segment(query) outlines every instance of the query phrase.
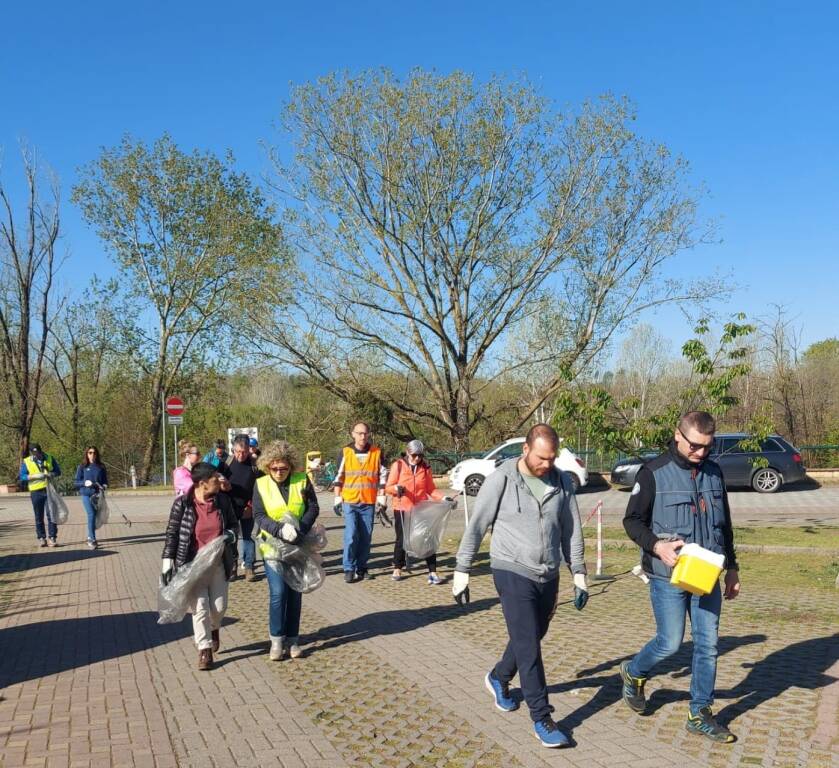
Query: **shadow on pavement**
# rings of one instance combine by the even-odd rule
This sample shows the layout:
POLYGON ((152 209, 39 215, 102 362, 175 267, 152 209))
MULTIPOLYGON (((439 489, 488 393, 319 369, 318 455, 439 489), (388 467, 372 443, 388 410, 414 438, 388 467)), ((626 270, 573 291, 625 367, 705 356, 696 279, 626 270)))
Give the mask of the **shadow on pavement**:
MULTIPOLYGON (((621 681, 617 670, 621 662, 633 658, 639 647, 627 655, 609 660, 578 672, 576 679, 568 682, 548 686, 549 693, 563 693, 582 687, 596 687, 597 691, 592 698, 559 721, 560 725, 569 729, 573 729, 602 710, 621 700, 621 681), (591 676, 609 670, 615 670, 612 674, 601 676, 591 676)), ((690 674, 693 646, 692 642, 686 641, 677 653, 660 663, 654 672, 656 678, 669 674, 684 678, 690 674)), ((718 657, 740 647, 763 642, 768 638, 763 634, 752 634, 741 636, 720 636, 718 643, 718 657)), ((659 689, 653 693, 648 701, 646 715, 651 715, 665 704, 689 699, 688 692, 663 689, 659 689)), ((521 700, 521 691, 517 690, 510 692, 521 700)))
POLYGON ((177 641, 192 635, 192 624, 189 616, 177 624, 157 625, 158 612, 145 611, 132 613, 46 621, 9 627, 0 629, 0 658, 4 659, 0 673, 0 689, 29 680, 37 679, 177 641))
POLYGON ((39 568, 109 556, 117 553, 103 548, 92 550, 84 548, 75 548, 68 546, 60 546, 54 549, 48 548, 39 549, 31 553, 5 555, 0 557, 0 573, 14 572, 39 568))

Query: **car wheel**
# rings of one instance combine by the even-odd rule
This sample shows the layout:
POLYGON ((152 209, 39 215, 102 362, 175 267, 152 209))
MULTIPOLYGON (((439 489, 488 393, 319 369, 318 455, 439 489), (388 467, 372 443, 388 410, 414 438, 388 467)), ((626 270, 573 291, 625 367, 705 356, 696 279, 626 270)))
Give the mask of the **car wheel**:
POLYGON ((754 475, 752 479, 752 486, 755 491, 762 493, 772 493, 777 491, 781 485, 781 478, 778 472, 770 468, 760 468, 754 475))
POLYGON ((469 475, 464 482, 464 491, 467 496, 476 496, 478 493, 485 479, 483 475, 477 474, 469 475))

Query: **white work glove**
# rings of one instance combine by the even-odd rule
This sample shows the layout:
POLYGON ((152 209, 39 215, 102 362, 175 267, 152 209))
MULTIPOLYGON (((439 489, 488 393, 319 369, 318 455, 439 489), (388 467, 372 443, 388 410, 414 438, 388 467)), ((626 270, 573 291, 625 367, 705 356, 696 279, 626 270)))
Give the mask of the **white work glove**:
POLYGON ((170 558, 162 558, 161 575, 160 581, 162 586, 166 586, 170 582, 172 577, 174 574, 174 561, 170 558))
POLYGON ((84 485, 86 487, 92 487, 93 483, 91 480, 85 480, 84 485))
POLYGON ((377 496, 376 500, 376 504, 382 506, 382 507, 386 507, 387 503, 387 499, 386 495, 382 494, 377 496))
POLYGON ((455 571, 453 575, 452 589, 452 593, 459 606, 467 605, 470 601, 469 578, 469 574, 459 571, 455 571))
POLYGON ((573 574, 573 579, 575 590, 574 605, 577 610, 582 610, 587 603, 589 597, 587 583, 585 574, 579 573, 573 574))
POLYGON ((285 541, 289 543, 293 543, 297 540, 298 536, 298 531, 293 525, 289 523, 284 523, 281 529, 281 538, 285 541))

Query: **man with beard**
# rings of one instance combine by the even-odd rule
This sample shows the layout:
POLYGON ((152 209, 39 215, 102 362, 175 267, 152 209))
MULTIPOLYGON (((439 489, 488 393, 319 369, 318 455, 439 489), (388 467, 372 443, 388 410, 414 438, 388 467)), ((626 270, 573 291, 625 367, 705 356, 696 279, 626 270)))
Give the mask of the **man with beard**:
POLYGON ((537 424, 527 434, 521 458, 503 464, 486 479, 477 496, 472 517, 462 539, 457 555, 452 591, 459 604, 469 601, 469 569, 487 529, 492 526, 490 557, 494 584, 499 595, 509 638, 503 657, 485 677, 485 685, 493 696, 496 707, 507 712, 517 709, 520 704, 510 696, 509 684, 517 672, 537 737, 545 747, 566 747, 571 741, 552 719, 541 651, 541 640, 546 633, 556 606, 560 564, 566 563, 574 576, 576 609, 582 610, 588 598, 582 527, 571 478, 554 465, 560 441, 554 429, 546 424, 537 424))

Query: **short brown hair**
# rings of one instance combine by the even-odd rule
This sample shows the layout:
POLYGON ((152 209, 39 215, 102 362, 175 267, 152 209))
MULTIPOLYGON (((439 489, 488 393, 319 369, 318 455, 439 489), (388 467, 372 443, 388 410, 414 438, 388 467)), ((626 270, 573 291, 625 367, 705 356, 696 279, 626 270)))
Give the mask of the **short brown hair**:
POLYGON ((684 414, 680 419, 678 427, 681 430, 692 428, 696 429, 700 434, 707 435, 713 435, 716 430, 716 423, 714 418, 709 412, 703 411, 691 411, 684 414))
POLYGON ((555 447, 559 445, 559 437, 554 428, 544 423, 540 423, 533 426, 528 432, 526 438, 526 443, 531 449, 537 439, 542 439, 548 441, 555 447))

